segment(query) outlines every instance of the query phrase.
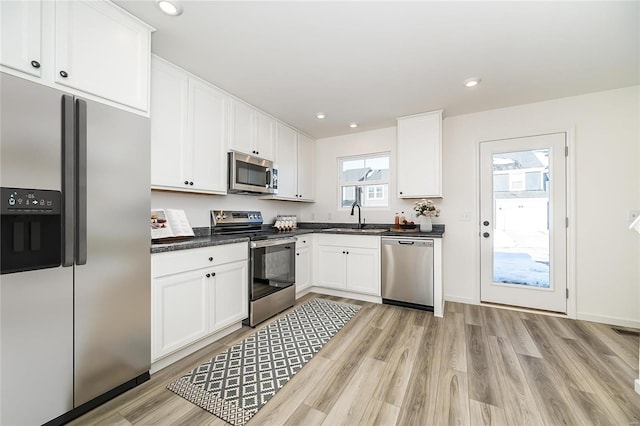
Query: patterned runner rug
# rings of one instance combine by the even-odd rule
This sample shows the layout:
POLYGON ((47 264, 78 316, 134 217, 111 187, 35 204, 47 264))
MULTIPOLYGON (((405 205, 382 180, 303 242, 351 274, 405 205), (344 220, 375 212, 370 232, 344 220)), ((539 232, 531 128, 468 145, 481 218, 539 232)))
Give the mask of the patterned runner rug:
POLYGON ((261 329, 217 356, 195 368, 190 372, 167 386, 168 389, 233 425, 243 425, 293 377, 359 310, 361 306, 335 302, 323 299, 315 298, 305 303, 266 327, 261 329))

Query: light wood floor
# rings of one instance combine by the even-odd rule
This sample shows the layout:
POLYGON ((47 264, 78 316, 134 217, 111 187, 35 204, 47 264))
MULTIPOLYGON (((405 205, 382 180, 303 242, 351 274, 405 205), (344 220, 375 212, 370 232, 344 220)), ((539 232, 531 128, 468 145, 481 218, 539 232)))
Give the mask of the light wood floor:
MULTIPOLYGON (((306 295, 298 303, 314 296, 363 305, 363 309, 287 384, 250 420, 249 425, 448 425, 480 425, 484 424, 539 425, 638 424, 640 420, 640 395, 635 393, 633 385, 638 376, 639 336, 619 334, 606 325, 448 302, 442 320, 427 312, 319 295, 306 295)), ((77 419, 73 424, 222 425, 226 423, 164 388, 168 383, 252 333, 254 329, 244 328, 154 375, 151 380, 77 419)))

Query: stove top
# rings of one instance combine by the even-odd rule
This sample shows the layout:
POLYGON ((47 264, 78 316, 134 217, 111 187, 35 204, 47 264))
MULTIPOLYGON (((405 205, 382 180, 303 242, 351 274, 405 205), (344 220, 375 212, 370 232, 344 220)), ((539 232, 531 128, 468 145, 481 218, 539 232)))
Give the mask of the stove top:
POLYGON ((250 240, 255 241, 279 238, 290 237, 290 233, 278 231, 277 229, 263 228, 263 216, 260 211, 239 211, 217 210, 211 210, 211 229, 212 235, 229 235, 231 234, 250 238, 250 240))

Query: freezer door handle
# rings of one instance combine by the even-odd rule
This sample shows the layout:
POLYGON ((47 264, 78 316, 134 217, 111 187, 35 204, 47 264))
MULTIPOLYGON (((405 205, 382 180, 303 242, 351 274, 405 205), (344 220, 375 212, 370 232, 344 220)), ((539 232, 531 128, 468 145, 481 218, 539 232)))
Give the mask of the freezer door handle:
POLYGON ((62 266, 72 266, 74 261, 74 239, 75 199, 75 142, 74 135, 75 125, 74 104, 73 97, 68 95, 63 95, 61 100, 62 134, 62 183, 63 205, 62 240, 62 266))
POLYGON ((76 206, 76 265, 84 265, 87 261, 87 105, 84 100, 76 99, 76 169, 77 173, 76 190, 76 195, 77 199, 76 206))

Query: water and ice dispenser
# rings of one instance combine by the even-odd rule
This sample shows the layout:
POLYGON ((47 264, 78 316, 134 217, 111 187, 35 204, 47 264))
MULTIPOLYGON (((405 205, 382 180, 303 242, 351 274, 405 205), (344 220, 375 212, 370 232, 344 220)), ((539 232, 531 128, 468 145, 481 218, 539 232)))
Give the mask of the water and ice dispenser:
POLYGON ((2 187, 0 201, 1 243, 0 260, 2 274, 56 267, 61 264, 61 228, 62 224, 61 215, 62 208, 60 191, 2 187))

